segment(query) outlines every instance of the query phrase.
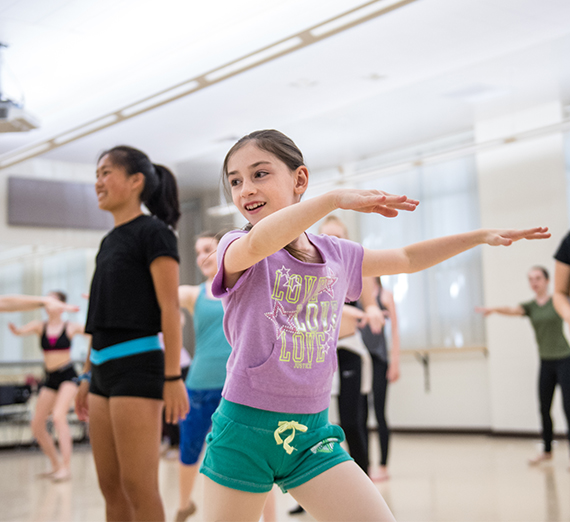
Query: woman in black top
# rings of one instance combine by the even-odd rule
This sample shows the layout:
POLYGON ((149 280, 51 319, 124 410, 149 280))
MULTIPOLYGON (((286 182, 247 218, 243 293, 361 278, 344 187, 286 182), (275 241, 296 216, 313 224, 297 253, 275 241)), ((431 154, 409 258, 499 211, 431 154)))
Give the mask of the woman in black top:
POLYGON ((115 227, 102 241, 96 262, 96 268, 91 287, 86 330, 93 335, 92 349, 84 370, 91 370, 91 383, 81 382, 75 408, 81 418, 90 417, 90 436, 100 487, 105 499, 107 520, 148 520, 163 521, 165 516, 158 485, 159 451, 163 405, 167 422, 175 422, 188 412, 187 394, 180 373, 181 330, 178 297, 178 261, 177 242, 173 229, 180 216, 176 183, 173 174, 164 167, 152 164, 145 154, 131 147, 119 146, 103 153, 98 160, 96 188, 99 207, 114 214, 115 227), (157 334, 162 331, 166 351, 161 350, 157 334), (142 214, 141 203, 145 204, 152 216, 142 214))
MULTIPOLYGON (((19 336, 36 335, 40 338, 41 347, 43 352, 46 378, 39 392, 31 425, 33 434, 45 455, 49 458, 52 470, 41 475, 57 482, 68 480, 70 476, 70 466, 72 450, 72 438, 67 420, 67 414, 77 392, 77 386, 73 380, 77 375, 73 367, 70 351, 72 338, 76 335, 84 333, 84 325, 62 320, 62 309, 46 307, 48 322, 36 320, 19 327, 9 322, 9 327, 12 333, 19 336), (46 425, 50 415, 52 416, 54 427, 57 434, 60 456, 46 425)), ((65 303, 67 299, 63 292, 55 291, 48 294, 49 298, 65 303)))

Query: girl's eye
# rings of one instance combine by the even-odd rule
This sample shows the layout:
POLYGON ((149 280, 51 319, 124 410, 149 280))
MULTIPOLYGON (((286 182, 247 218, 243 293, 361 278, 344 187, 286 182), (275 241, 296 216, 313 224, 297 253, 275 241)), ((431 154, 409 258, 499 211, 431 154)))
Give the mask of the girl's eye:
POLYGON ((268 172, 264 171, 258 171, 255 173, 256 177, 262 177, 268 174, 268 172))
POLYGON ((237 186, 239 184, 239 180, 235 178, 229 181, 230 186, 237 186))

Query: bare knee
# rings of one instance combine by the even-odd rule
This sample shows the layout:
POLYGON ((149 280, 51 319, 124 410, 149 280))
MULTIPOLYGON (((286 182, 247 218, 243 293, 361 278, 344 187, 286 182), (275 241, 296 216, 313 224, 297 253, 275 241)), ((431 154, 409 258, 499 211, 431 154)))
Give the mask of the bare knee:
POLYGON ((107 504, 116 505, 120 505, 129 501, 122 483, 121 480, 113 477, 99 477, 99 486, 102 494, 107 504))
POLYGON ((31 422, 31 428, 32 432, 36 437, 46 432, 47 432, 46 424, 47 420, 47 419, 43 418, 33 417, 32 421, 31 422))
POLYGON ((139 507, 155 497, 159 497, 159 493, 158 484, 153 484, 153 480, 149 480, 149 477, 123 477, 122 484, 125 492, 132 504, 135 510, 139 507))
POLYGON ((53 421, 56 431, 60 431, 68 425, 67 418, 67 413, 65 412, 58 412, 53 414, 53 421))

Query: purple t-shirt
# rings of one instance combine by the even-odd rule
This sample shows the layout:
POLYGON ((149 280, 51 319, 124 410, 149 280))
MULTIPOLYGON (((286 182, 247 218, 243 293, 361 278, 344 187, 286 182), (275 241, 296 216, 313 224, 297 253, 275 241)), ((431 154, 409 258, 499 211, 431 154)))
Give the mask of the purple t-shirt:
MULTIPOLYGON (((336 346, 343 302, 358 300, 362 287, 362 271, 363 247, 353 242, 323 235, 317 236, 307 233, 307 237, 320 253, 324 263, 308 263, 300 261, 283 249, 257 263, 245 271, 232 289, 226 289, 223 280, 223 270, 219 269, 212 284, 212 295, 221 298, 225 310, 224 330, 232 350, 227 365, 227 375, 222 394, 227 400, 263 410, 291 413, 318 413, 329 406, 333 374, 337 365, 336 346)), ((217 250, 219 268, 229 245, 248 232, 237 230, 224 235, 217 250)))

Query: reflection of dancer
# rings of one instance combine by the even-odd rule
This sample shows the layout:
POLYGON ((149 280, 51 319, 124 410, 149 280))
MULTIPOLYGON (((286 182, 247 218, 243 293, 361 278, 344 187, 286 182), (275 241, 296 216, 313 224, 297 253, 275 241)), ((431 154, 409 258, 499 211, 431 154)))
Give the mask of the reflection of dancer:
POLYGON ((482 230, 429 240, 399 249, 372 251, 346 240, 309 234, 304 231, 336 208, 396 216, 398 210, 414 210, 419 202, 373 190, 340 189, 300 202, 308 184, 308 172, 297 146, 279 131, 270 130, 253 133, 236 142, 224 160, 223 178, 240 213, 250 221, 250 230, 228 232, 218 246, 219 269, 212 286, 213 295, 224 298, 224 328, 233 352, 229 357, 222 401, 214 414, 201 471, 204 475, 205 520, 258 520, 266 497, 275 482, 287 491, 318 520, 394 520, 377 487, 339 445, 344 437, 341 429, 328 423, 331 381, 336 362, 335 352, 340 308, 345 301, 359 298, 363 277, 423 270, 479 244, 510 245, 514 240, 550 237, 544 227, 523 231, 482 230))
POLYGON ((62 302, 55 298, 50 296, 38 296, 16 295, 8 295, 4 296, 0 296, 0 312, 18 312, 34 310, 43 307, 54 312, 58 311, 62 312, 66 311, 71 312, 77 312, 79 307, 62 302))
MULTIPOLYGON (((383 288, 379 278, 371 278, 374 287, 373 294, 380 309, 386 312, 391 324, 391 341, 390 360, 388 360, 388 353, 384 325, 379 332, 374 332, 368 324, 361 329, 362 338, 372 358, 373 372, 373 383, 372 387, 375 417, 377 422, 380 447, 380 467, 377 475, 373 476, 373 480, 379 481, 389 479, 387 465, 390 433, 385 412, 388 383, 396 382, 399 377, 399 364, 400 342, 398 322, 393 294, 388 290, 383 288)), ((368 414, 368 403, 364 409, 368 414)))
POLYGON ((556 384, 560 384, 567 421, 570 427, 570 347, 563 334, 563 321, 554 308, 552 298, 548 293, 549 274, 545 268, 537 266, 529 270, 528 277, 531 288, 535 294, 535 299, 517 306, 481 307, 475 309, 487 316, 494 313, 513 316, 528 316, 534 329, 540 357, 539 390, 540 410, 542 422, 542 435, 544 443, 544 449, 542 453, 530 460, 529 464, 533 465, 552 458, 553 425, 550 412, 556 384))
MULTIPOLYGON (((70 468, 72 449, 72 438, 67 420, 67 414, 77 391, 77 386, 73 380, 77 375, 73 367, 70 354, 71 340, 76 335, 85 333, 83 324, 64 321, 61 316, 62 312, 56 308, 54 312, 49 306, 45 309, 48 314, 48 322, 32 321, 18 328, 13 323, 8 324, 12 333, 19 336, 35 335, 39 336, 43 352, 46 375, 45 381, 39 392, 33 419, 31 425, 32 431, 42 450, 50 460, 52 470, 44 475, 55 481, 62 481, 70 478, 70 468), (52 438, 46 427, 47 419, 52 415, 54 427, 57 434, 60 456, 52 438)), ((62 292, 50 292, 49 297, 65 303, 66 295, 62 292)))
POLYGON ((90 436, 99 484, 105 500, 107 520, 164 520, 164 512, 159 492, 158 473, 162 410, 164 405, 168 422, 176 421, 186 415, 188 408, 187 397, 180 373, 181 332, 178 299, 178 254, 176 237, 172 230, 179 218, 176 181, 172 173, 164 167, 152 164, 145 154, 131 147, 119 146, 103 153, 98 160, 96 187, 99 207, 112 213, 116 227, 103 238, 97 257, 97 263, 91 286, 86 331, 93 334, 92 350, 84 369, 93 371, 87 400, 87 383, 81 382, 76 402, 76 410, 80 418, 90 417, 90 436), (161 348, 158 336, 161 330, 164 336, 165 352, 161 348), (141 210, 141 203, 145 204, 152 216, 144 215, 141 210))

